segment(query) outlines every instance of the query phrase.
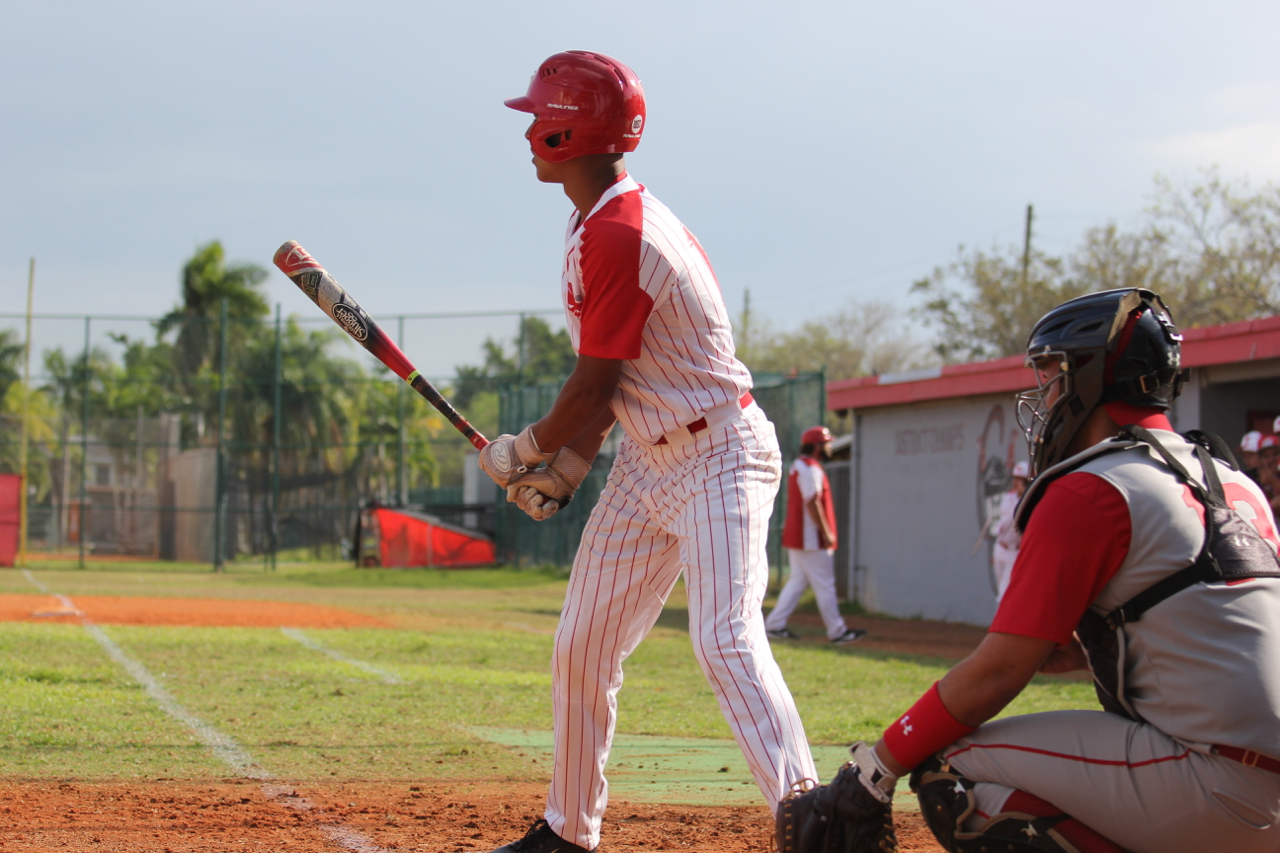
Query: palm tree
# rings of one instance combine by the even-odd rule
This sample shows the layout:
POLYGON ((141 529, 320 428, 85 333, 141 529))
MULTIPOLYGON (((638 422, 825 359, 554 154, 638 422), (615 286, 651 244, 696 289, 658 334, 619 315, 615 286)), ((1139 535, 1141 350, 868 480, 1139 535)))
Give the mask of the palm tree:
POLYGON ((178 331, 175 347, 175 365, 182 376, 191 378, 213 365, 219 347, 218 326, 222 303, 226 299, 228 321, 232 322, 232 329, 242 330, 246 327, 260 324, 269 312, 267 301, 259 289, 267 274, 263 268, 251 263, 226 265, 223 248, 220 242, 215 240, 199 248, 183 269, 181 281, 182 303, 157 322, 157 334, 162 337, 177 327, 178 331))

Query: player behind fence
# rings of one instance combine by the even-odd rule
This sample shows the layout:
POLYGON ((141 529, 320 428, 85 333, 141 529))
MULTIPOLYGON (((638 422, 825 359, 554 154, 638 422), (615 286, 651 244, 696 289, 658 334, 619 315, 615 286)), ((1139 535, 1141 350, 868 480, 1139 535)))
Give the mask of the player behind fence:
POLYGON ((629 67, 602 54, 569 50, 542 62, 524 95, 506 104, 534 116, 527 133, 538 180, 560 185, 575 207, 569 219, 560 287, 577 364, 547 415, 515 436, 501 436, 481 453, 480 465, 534 519, 547 519, 575 492, 615 421, 625 434, 602 495, 588 520, 575 558, 553 650, 554 769, 544 815, 523 838, 501 848, 502 853, 579 853, 596 848, 608 796, 604 771, 614 733, 623 662, 652 628, 678 578, 684 574, 694 652, 771 811, 794 783, 814 774, 812 758, 794 702, 769 649, 761 608, 769 577, 765 549, 768 523, 780 478, 781 457, 773 427, 751 398, 751 375, 734 354, 729 317, 708 259, 689 229, 627 172, 623 154, 635 149, 645 128, 646 110, 641 84, 629 67))
POLYGON ((1176 434, 1166 414, 1180 389, 1180 336, 1160 298, 1148 290, 1124 289, 1083 296, 1053 309, 1034 326, 1026 351, 1039 385, 1020 400, 1020 420, 1028 430, 1033 479, 1017 513, 1023 537, 1008 590, 982 643, 888 728, 874 748, 860 743, 833 783, 784 803, 778 827, 783 850, 808 849, 822 812, 849 817, 827 823, 882 845, 848 847, 854 851, 894 848, 887 804, 898 777, 908 774, 926 821, 946 850, 1169 853, 1273 853, 1280 848, 1280 567, 1274 518, 1260 489, 1239 470, 1224 442, 1202 433, 1176 434), (1104 710, 1057 711, 991 720, 1040 672, 1059 672, 1090 668, 1104 710))

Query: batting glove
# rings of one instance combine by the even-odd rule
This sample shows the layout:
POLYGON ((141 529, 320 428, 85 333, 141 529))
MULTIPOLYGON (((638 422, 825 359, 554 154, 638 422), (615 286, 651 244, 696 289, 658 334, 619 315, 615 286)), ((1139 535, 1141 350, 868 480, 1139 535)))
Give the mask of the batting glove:
POLYGON ((518 507, 536 521, 546 520, 567 505, 590 469, 590 463, 569 448, 563 446, 549 460, 546 468, 530 471, 513 479, 508 487, 508 502, 516 503, 518 507))
POLYGON ((532 425, 523 429, 519 435, 500 435, 479 452, 478 465, 499 487, 508 488, 512 481, 536 467, 552 455, 540 450, 532 433, 532 425))

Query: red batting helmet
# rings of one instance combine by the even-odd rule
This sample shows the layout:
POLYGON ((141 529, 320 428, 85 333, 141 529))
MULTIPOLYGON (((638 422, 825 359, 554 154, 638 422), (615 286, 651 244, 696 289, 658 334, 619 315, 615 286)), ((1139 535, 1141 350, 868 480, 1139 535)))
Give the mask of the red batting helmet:
POLYGON ((513 109, 534 114, 535 120, 527 135, 535 155, 548 162, 557 163, 588 154, 623 153, 635 150, 641 138, 646 118, 644 95, 640 81, 632 70, 620 62, 603 54, 575 50, 555 54, 543 62, 531 80, 526 96, 506 100, 505 105, 513 109))
POLYGON ((833 436, 828 428, 824 426, 815 426, 805 431, 801 437, 801 445, 812 445, 816 446, 824 443, 833 440, 833 436))

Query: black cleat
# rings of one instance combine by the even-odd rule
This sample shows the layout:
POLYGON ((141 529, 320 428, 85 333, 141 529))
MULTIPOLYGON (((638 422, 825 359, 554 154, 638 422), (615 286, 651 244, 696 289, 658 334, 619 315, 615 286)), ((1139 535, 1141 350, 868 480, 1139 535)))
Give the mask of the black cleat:
POLYGON ((849 628, 841 635, 831 640, 831 643, 839 645, 846 645, 854 643, 862 639, 866 634, 866 630, 849 628))
POLYGON ((540 818, 533 824, 524 837, 494 850, 493 853, 593 853, 584 848, 561 838, 552 831, 545 819, 540 818))

